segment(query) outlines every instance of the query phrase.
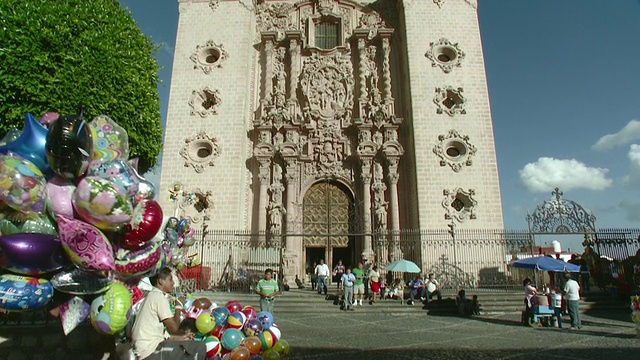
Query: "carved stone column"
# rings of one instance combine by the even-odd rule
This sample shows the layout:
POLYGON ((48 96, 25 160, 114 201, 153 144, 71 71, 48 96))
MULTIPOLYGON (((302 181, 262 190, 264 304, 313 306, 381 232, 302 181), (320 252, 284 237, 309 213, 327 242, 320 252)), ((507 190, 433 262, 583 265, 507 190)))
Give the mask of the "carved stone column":
POLYGON ((300 255, 302 252, 302 240, 297 236, 290 236, 297 231, 294 221, 297 215, 297 209, 295 208, 296 192, 296 188, 299 178, 298 163, 297 158, 285 158, 286 170, 285 176, 286 190, 286 229, 283 233, 285 237, 285 250, 283 256, 283 264, 284 266, 283 273, 291 282, 297 274, 302 279, 304 275, 302 272, 303 266, 300 255))
POLYGON ((361 157, 361 176, 363 196, 363 229, 364 236, 362 256, 367 259, 373 259, 372 239, 370 234, 372 233, 371 210, 371 188, 372 172, 371 174, 372 157, 361 157))
POLYGON ((268 195, 267 191, 270 184, 270 178, 271 158, 263 157, 259 157, 257 160, 259 164, 258 180, 260 186, 259 190, 258 207, 258 231, 267 231, 267 215, 268 195))
POLYGON ((273 90, 272 82, 273 74, 273 68, 274 46, 277 36, 277 32, 262 32, 262 40, 264 52, 265 60, 265 64, 263 82, 263 88, 264 92, 263 101, 271 99, 271 95, 273 90))
POLYGON ((369 29, 354 29, 354 35, 357 39, 358 55, 358 86, 357 90, 358 94, 358 101, 359 115, 357 116, 363 117, 364 115, 363 107, 366 105, 367 101, 366 66, 366 47, 367 37, 369 33, 369 29))
POLYGON ((296 95, 297 83, 300 71, 299 64, 300 66, 300 55, 302 40, 302 31, 287 31, 285 36, 288 41, 289 39, 289 55, 290 63, 289 92, 287 101, 296 101, 296 95))
POLYGON ((387 157, 388 168, 387 177, 389 184, 389 209, 391 214, 390 231, 392 248, 391 249, 391 260, 393 261, 402 258, 402 253, 399 242, 400 222, 399 212, 398 193, 397 185, 399 178, 398 167, 399 157, 387 157))
POLYGON ((393 29, 379 29, 378 32, 382 40, 383 62, 382 69, 383 91, 383 98, 384 103, 387 107, 389 115, 395 115, 394 100, 392 96, 391 83, 390 58, 390 38, 393 33, 393 29))

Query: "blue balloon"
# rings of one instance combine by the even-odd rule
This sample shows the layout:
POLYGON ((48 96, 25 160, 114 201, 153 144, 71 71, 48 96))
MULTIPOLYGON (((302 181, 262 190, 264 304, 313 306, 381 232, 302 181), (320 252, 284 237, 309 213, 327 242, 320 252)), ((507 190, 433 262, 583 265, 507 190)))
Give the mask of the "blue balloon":
POLYGON ((216 326, 219 325, 227 325, 227 320, 230 313, 226 307, 216 307, 212 312, 212 314, 216 322, 216 326))
POLYGON ((16 140, 5 145, 0 146, 0 153, 4 153, 11 151, 30 161, 45 174, 49 173, 50 169, 46 155, 46 140, 48 129, 42 125, 34 118, 32 114, 28 113, 25 116, 25 124, 21 134, 16 140))
POLYGON ((263 326, 263 330, 268 330, 273 324, 274 320, 273 316, 270 312, 266 311, 263 311, 258 313, 256 318, 261 322, 263 326))

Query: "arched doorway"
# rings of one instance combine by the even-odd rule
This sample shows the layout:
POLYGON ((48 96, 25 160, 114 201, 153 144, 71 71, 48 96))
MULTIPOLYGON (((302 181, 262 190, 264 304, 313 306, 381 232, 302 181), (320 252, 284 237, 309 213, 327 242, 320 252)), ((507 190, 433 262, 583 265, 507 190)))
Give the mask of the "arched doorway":
POLYGON ((313 184, 305 194, 303 201, 303 246, 307 267, 323 258, 331 268, 340 260, 349 265, 353 265, 355 260, 355 239, 353 235, 353 216, 356 212, 355 205, 350 192, 345 186, 336 182, 327 181, 313 184))

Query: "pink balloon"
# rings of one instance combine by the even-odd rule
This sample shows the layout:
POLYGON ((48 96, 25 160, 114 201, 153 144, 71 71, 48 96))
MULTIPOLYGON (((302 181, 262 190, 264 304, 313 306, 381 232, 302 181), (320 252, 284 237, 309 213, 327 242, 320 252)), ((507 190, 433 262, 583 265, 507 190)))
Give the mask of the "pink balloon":
POLYGON ((47 199, 47 207, 53 212, 52 216, 62 215, 67 217, 74 218, 74 213, 72 199, 73 194, 76 188, 76 186, 68 180, 60 176, 55 176, 48 181, 46 186, 48 198, 47 199))
POLYGON ((40 119, 40 124, 47 126, 51 125, 54 122, 60 117, 60 114, 56 112, 48 112, 44 114, 43 114, 40 119))
POLYGON ((90 304, 86 302, 77 296, 60 306, 60 317, 63 329, 64 334, 66 335, 69 333, 85 320, 86 320, 90 313, 91 308, 90 304))
POLYGON ((133 208, 130 200, 121 188, 114 183, 108 180, 93 176, 87 176, 79 182, 73 196, 73 200, 74 208, 82 219, 102 230, 118 230, 131 221, 133 208))
POLYGON ((128 278, 144 274, 156 267, 157 263, 161 260, 162 250, 159 243, 154 242, 142 249, 135 251, 131 251, 124 249, 119 249, 116 253, 115 268, 117 273, 123 278, 128 278))
POLYGON ((112 246, 105 235, 99 230, 93 226, 79 220, 69 218, 62 216, 57 216, 60 239, 65 250, 73 263, 77 266, 87 270, 106 271, 115 270, 115 263, 112 246))

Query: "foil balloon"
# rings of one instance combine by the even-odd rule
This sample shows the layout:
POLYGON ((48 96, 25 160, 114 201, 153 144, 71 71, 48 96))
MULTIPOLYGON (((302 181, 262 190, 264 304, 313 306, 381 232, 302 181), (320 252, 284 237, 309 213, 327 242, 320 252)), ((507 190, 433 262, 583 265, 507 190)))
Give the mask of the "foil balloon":
POLYGON ((75 265, 84 269, 89 270, 104 271, 115 270, 115 266, 112 246, 104 234, 98 229, 93 226, 79 220, 58 216, 57 218, 60 237, 64 249, 71 260, 75 265))
POLYGON ((105 162, 95 161, 91 162, 87 176, 96 176, 111 182, 119 187, 130 197, 133 197, 138 191, 139 180, 134 170, 125 162, 121 160, 113 160, 105 162))
POLYGON ((69 264, 59 239, 52 235, 38 234, 15 234, 0 236, 0 267, 16 273, 27 275, 37 275, 58 270, 69 264))
MULTIPOLYGON (((26 215, 15 211, 10 213, 4 218, 0 219, 0 234, 4 235, 21 234, 43 234, 57 236, 58 234, 55 226, 51 220, 46 215, 35 213, 30 213, 26 215)), ((5 212, 9 212, 6 209, 5 212)))
POLYGON ((148 181, 143 177, 139 175, 135 167, 131 167, 138 181, 138 189, 133 199, 133 203, 138 203, 146 199, 155 199, 155 187, 152 182, 148 181))
POLYGON ((0 275, 0 309, 8 311, 21 311, 34 310, 45 306, 51 299, 53 295, 53 288, 48 280, 9 274, 0 275))
POLYGON ((89 124, 92 134, 94 140, 91 158, 92 161, 98 160, 105 161, 109 161, 118 159, 127 160, 129 156, 129 148, 128 135, 125 129, 120 126, 112 119, 105 115, 100 115, 92 120, 89 124))
POLYGON ((20 136, 13 141, 4 145, 0 146, 0 153, 5 153, 9 151, 13 152, 28 160, 34 164, 41 172, 46 173, 50 170, 45 150, 47 139, 47 129, 43 126, 29 113, 25 115, 25 123, 20 136))
POLYGON ((122 247, 135 250, 144 246, 153 239, 160 229, 163 221, 163 214, 161 206, 155 200, 144 200, 135 206, 131 222, 125 226, 125 234, 121 242, 122 247))
POLYGON ((71 271, 58 273, 51 278, 51 283, 54 289, 61 292, 76 295, 89 295, 103 293, 108 290, 111 285, 112 281, 110 277, 102 275, 98 272, 87 271, 77 268, 71 271))
POLYGON ((46 207, 50 216, 54 218, 58 215, 61 215, 69 217, 74 217, 74 213, 72 199, 73 194, 76 188, 76 186, 68 180, 60 176, 55 176, 48 180, 46 186, 47 192, 46 207))
POLYGON ((44 125, 45 126, 49 126, 54 123, 54 122, 60 118, 60 114, 56 112, 47 112, 40 117, 40 124, 44 125))
POLYGON ((124 328, 131 316, 132 299, 128 289, 123 285, 119 283, 113 283, 111 287, 105 294, 94 299, 91 305, 91 325, 100 333, 113 335, 124 328))
POLYGON ((43 175, 39 168, 29 161, 13 153, 0 154, 0 200, 13 209, 24 212, 43 212, 46 195, 46 183, 43 175))
POLYGON ((21 132, 22 131, 12 126, 2 139, 0 139, 0 147, 1 147, 16 140, 20 136, 21 132))
POLYGON ((79 297, 76 296, 71 299, 60 306, 60 317, 64 334, 67 335, 86 319, 90 315, 91 306, 79 297))
POLYGON ((46 155, 51 169, 57 174, 70 180, 75 180, 84 174, 88 167, 90 160, 93 146, 93 142, 90 129, 82 117, 82 109, 80 113, 65 117, 61 117, 52 124, 49 129, 46 138, 46 155))
POLYGON ((72 200, 77 212, 83 220, 103 230, 117 230, 131 221, 132 211, 132 206, 127 196, 120 188, 109 181, 98 177, 87 176, 81 180, 78 184, 72 200))
POLYGON ((156 266, 161 259, 162 251, 159 243, 152 243, 142 249, 134 251, 130 251, 125 249, 119 249, 116 251, 115 264, 116 271, 121 278, 129 278, 143 275, 156 268, 156 266))

